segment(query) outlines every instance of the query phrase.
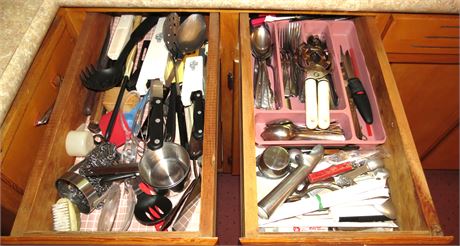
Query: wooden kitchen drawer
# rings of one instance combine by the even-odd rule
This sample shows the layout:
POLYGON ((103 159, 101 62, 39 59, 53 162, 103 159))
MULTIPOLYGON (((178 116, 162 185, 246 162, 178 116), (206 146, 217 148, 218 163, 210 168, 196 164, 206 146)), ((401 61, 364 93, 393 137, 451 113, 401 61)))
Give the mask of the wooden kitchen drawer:
POLYGON ((239 241, 244 244, 394 244, 442 244, 449 243, 454 237, 444 235, 422 169, 398 92, 385 51, 374 21, 373 17, 358 17, 353 19, 359 37, 359 41, 363 52, 380 109, 380 112, 387 137, 384 147, 391 154, 391 158, 385 159, 385 167, 390 171, 389 186, 392 199, 396 207, 398 230, 391 232, 354 232, 350 231, 318 232, 274 233, 260 232, 258 226, 258 218, 256 172, 255 125, 253 102, 253 73, 251 63, 250 31, 248 14, 240 14, 240 46, 242 109, 241 113, 242 145, 243 162, 241 166, 242 174, 242 236, 239 241))
POLYGON ((385 34, 383 41, 385 49, 388 53, 404 53, 427 54, 446 54, 459 55, 459 20, 458 16, 450 15, 426 15, 404 14, 396 14, 391 16, 389 26, 385 34))
MULTIPOLYGON (((74 158, 67 156, 64 145, 66 133, 85 121, 83 113, 83 102, 88 90, 81 85, 80 78, 80 71, 89 64, 94 64, 101 48, 105 35, 103 27, 109 13, 101 13, 91 22, 85 22, 77 41, 57 97, 53 113, 44 135, 44 140, 41 146, 33 146, 39 149, 37 158, 31 171, 31 175, 10 236, 2 238, 2 243, 17 244, 170 244, 190 244, 194 245, 211 244, 216 244, 215 227, 217 141, 218 135, 218 71, 219 13, 203 13, 208 18, 208 38, 209 42, 207 64, 206 95, 206 108, 204 128, 202 171, 201 209, 199 230, 192 232, 118 232, 109 233, 99 232, 85 232, 57 233, 52 230, 52 218, 51 207, 59 197, 54 183, 74 162, 74 158)), ((131 9, 85 9, 86 12, 136 12, 131 9)), ((144 9, 143 12, 172 12, 176 10, 150 10, 144 9)))

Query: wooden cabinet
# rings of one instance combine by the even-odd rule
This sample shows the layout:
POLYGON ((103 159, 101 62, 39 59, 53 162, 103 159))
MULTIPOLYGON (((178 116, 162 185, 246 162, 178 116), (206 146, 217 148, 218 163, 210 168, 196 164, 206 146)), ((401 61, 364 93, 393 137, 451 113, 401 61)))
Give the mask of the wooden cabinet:
MULTIPOLYGON (((75 159, 67 155, 64 148, 66 133, 70 130, 75 129, 87 118, 83 113, 83 99, 88 94, 88 90, 83 86, 80 80, 80 72, 89 64, 95 64, 98 54, 95 50, 101 50, 105 36, 105 32, 101 32, 110 22, 108 17, 115 12, 131 12, 137 10, 129 9, 61 9, 67 13, 79 12, 79 17, 85 17, 86 13, 92 13, 84 18, 77 18, 73 19, 77 24, 79 20, 86 19, 82 24, 81 32, 76 39, 75 48, 69 47, 70 55, 61 54, 68 61, 59 90, 55 92, 55 98, 54 109, 50 120, 43 133, 41 143, 32 147, 37 149, 35 162, 29 166, 30 170, 30 175, 20 206, 19 201, 14 205, 19 207, 13 228, 10 236, 2 238, 2 243, 17 244, 92 244, 96 243, 119 244, 188 244, 193 245, 214 244, 218 241, 215 235, 217 158, 217 144, 219 124, 218 119, 219 111, 218 102, 219 36, 219 14, 214 12, 203 13, 208 21, 208 47, 206 89, 206 105, 204 123, 204 138, 203 143, 200 223, 198 231, 177 232, 173 231, 151 233, 136 232, 116 233, 105 232, 91 233, 80 232, 68 233, 58 233, 53 231, 51 207, 59 197, 54 182, 74 163, 75 159), (107 13, 93 13, 95 11, 107 13)), ((50 99, 54 99, 49 97, 37 97, 36 101, 44 101, 46 105, 50 99)), ((49 52, 55 46, 42 46, 41 52, 49 52)), ((55 33, 49 34, 59 41, 66 42, 55 33)), ((159 12, 162 10, 150 9, 144 11, 159 12)), ((59 62, 54 58, 49 58, 50 62, 59 62)), ((167 10, 161 14, 176 11, 180 10, 167 10)), ((21 92, 26 90, 23 85, 21 92)), ((46 72, 46 67, 40 68, 46 72)), ((13 165, 21 165, 20 162, 13 165)), ((10 114, 15 115, 13 110, 10 114)))
POLYGON ((383 42, 390 61, 395 78, 422 164, 424 168, 445 169, 459 169, 459 155, 458 134, 456 141, 451 132, 458 128, 459 118, 459 66, 458 62, 459 56, 459 46, 458 42, 459 36, 458 16, 442 15, 391 15, 386 25, 386 29, 383 33, 383 42), (435 164, 437 158, 440 162, 435 164))
POLYGON ((396 84, 391 71, 380 36, 373 17, 358 17, 354 19, 358 37, 375 92, 387 138, 383 145, 391 154, 391 158, 384 159, 384 165, 390 173, 389 186, 392 199, 396 208, 399 230, 390 232, 363 232, 343 231, 278 233, 280 232, 263 232, 259 231, 257 199, 256 165, 255 122, 253 102, 253 73, 251 63, 250 30, 248 14, 241 14, 240 23, 241 101, 242 106, 241 110, 242 148, 243 162, 241 166, 243 191, 242 196, 242 236, 239 241, 244 244, 377 244, 442 244, 449 243, 454 237, 444 236, 439 221, 410 132, 410 128, 406 118, 396 84))
POLYGON ((36 126, 36 121, 45 114, 48 110, 52 110, 60 88, 67 66, 70 61, 69 58, 74 47, 79 30, 78 23, 71 24, 69 21, 71 17, 66 17, 65 11, 60 11, 53 22, 29 71, 1 127, 1 183, 2 229, 2 234, 9 232, 23 195, 35 160, 45 134, 49 126, 45 125, 36 126))
MULTIPOLYGON (((459 66, 455 64, 421 64, 393 63, 391 66, 398 88, 417 148, 420 157, 423 164, 425 158, 429 155, 433 155, 432 151, 435 151, 438 146, 453 129, 458 128, 459 112, 458 114, 459 87, 458 78, 459 70, 459 66)), ((459 148, 457 139, 457 143, 453 142, 445 147, 450 150, 443 153, 451 157, 447 163, 445 159, 437 165, 433 165, 434 156, 431 157, 431 165, 423 165, 427 168, 458 168, 458 152, 459 148)))
POLYGON ((239 174, 239 156, 240 126, 238 117, 240 104, 239 103, 239 87, 240 83, 239 70, 239 40, 238 25, 239 17, 238 13, 230 12, 222 12, 220 15, 220 27, 222 31, 220 39, 220 55, 221 59, 220 64, 220 104, 222 108, 220 117, 221 125, 221 134, 220 143, 221 155, 219 166, 219 171, 227 173, 239 174))
POLYGON ((384 37, 383 41, 385 49, 388 53, 396 53, 437 54, 458 54, 459 51, 458 40, 459 35, 458 16, 446 15, 393 14, 390 19, 390 23, 384 37))
MULTIPOLYGON (((399 83, 394 80, 381 39, 372 17, 357 17, 355 22, 365 58, 381 109, 387 140, 384 146, 392 152, 392 158, 385 160, 385 166, 394 175, 389 184, 398 215, 400 231, 379 233, 363 232, 284 233, 260 233, 257 227, 256 175, 252 78, 248 11, 198 10, 209 11, 209 54, 208 52, 205 127, 203 153, 202 199, 199 232, 117 233, 56 233, 52 231, 50 207, 59 198, 53 183, 74 161, 64 152, 64 136, 66 132, 77 127, 84 119, 81 100, 88 92, 81 85, 78 74, 87 64, 95 62, 97 54, 93 50, 99 50, 103 41, 103 33, 97 31, 102 19, 83 23, 86 13, 96 11, 105 13, 120 12, 137 12, 139 9, 76 9, 61 9, 74 39, 73 47, 65 48, 69 53, 56 53, 68 58, 68 65, 63 65, 63 78, 58 90, 52 91, 54 97, 38 98, 46 104, 55 100, 53 113, 50 121, 39 138, 33 163, 30 167, 30 177, 27 185, 23 186, 24 197, 21 203, 11 236, 2 238, 2 243, 21 244, 35 243, 46 244, 92 244, 96 243, 115 244, 214 244, 218 241, 215 236, 216 170, 238 173, 241 167, 242 207, 242 236, 240 241, 245 244, 283 244, 287 243, 306 244, 326 243, 395 244, 405 243, 410 244, 423 243, 427 244, 448 243, 453 237, 443 235, 410 131, 398 90, 399 83), (222 88, 228 89, 220 94, 222 88), (80 25, 84 25, 79 34, 80 25)), ((438 144, 435 152, 445 156, 451 143, 458 143, 458 119, 456 127, 446 131, 444 141, 438 144)), ((53 48, 43 45, 35 62, 57 62, 56 58, 42 58, 40 54, 48 54, 53 48)), ((29 91, 26 79, 18 97, 18 103, 29 102, 28 97, 21 94, 29 91)), ((20 111, 11 111, 8 117, 21 117, 26 107, 20 111)), ((65 38, 54 33, 51 28, 49 38, 58 41, 65 38)), ((5 123, 1 132, 11 134, 10 125, 5 123)), ((170 12, 174 9, 161 10, 141 9, 148 12, 170 12)), ((18 205, 20 197, 9 204, 10 208, 18 205)), ((388 31, 386 24, 381 24, 382 35, 388 31)), ((29 73, 42 71, 45 67, 35 70, 33 65, 29 73)), ((2 134, 2 154, 9 145, 3 143, 2 134)), ((12 189, 7 189, 2 195, 10 193, 12 189)), ((428 153, 427 160, 431 160, 432 156, 428 153)))

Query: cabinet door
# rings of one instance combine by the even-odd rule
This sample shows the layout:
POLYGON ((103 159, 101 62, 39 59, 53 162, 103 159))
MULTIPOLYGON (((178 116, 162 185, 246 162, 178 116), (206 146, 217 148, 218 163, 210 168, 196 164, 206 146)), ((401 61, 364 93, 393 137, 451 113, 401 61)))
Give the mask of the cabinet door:
MULTIPOLYGON (((459 64, 401 64, 395 63, 391 65, 397 84, 404 107, 419 154, 422 161, 451 130, 458 126, 459 110, 458 104, 459 100, 459 64)), ((452 145, 451 150, 446 154, 454 156, 458 156, 458 147, 452 145)), ((455 166, 459 163, 440 163, 439 169, 444 165, 455 166)), ((451 161, 456 158, 450 158, 451 161)))
POLYGON ((459 157, 458 153, 459 147, 459 128, 457 124, 457 127, 450 132, 423 160, 422 164, 423 164, 424 168, 435 169, 443 168, 444 169, 459 169, 459 157))

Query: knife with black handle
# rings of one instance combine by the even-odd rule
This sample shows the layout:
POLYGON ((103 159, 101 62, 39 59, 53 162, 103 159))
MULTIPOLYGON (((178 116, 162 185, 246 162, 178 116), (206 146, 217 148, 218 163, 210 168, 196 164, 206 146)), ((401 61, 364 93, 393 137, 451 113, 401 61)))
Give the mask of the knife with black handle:
POLYGON ((202 91, 195 91, 191 93, 191 98, 194 104, 193 121, 192 131, 190 139, 188 151, 191 159, 195 160, 202 155, 203 135, 204 129, 203 131, 204 125, 204 105, 205 103, 202 91))
POLYGON ((358 110, 364 121, 368 124, 373 124, 373 118, 372 111, 368 96, 366 92, 360 79, 356 77, 353 69, 353 65, 350 53, 348 50, 345 53, 343 64, 345 69, 346 77, 351 96, 358 110))
POLYGON ((364 120, 367 124, 372 124, 373 122, 373 117, 369 99, 359 78, 352 78, 348 80, 348 86, 350 90, 353 100, 360 114, 364 120))
POLYGON ((164 135, 163 130, 163 101, 162 103, 163 95, 163 85, 159 78, 151 81, 150 89, 151 91, 151 107, 149 115, 148 134, 150 139, 146 146, 150 149, 155 150, 161 148, 163 145, 163 139, 164 135))
POLYGON ((199 140, 202 140, 203 136, 204 118, 204 100, 202 91, 195 91, 191 93, 191 98, 194 103, 194 113, 193 111, 194 122, 192 132, 193 137, 194 137, 199 140))

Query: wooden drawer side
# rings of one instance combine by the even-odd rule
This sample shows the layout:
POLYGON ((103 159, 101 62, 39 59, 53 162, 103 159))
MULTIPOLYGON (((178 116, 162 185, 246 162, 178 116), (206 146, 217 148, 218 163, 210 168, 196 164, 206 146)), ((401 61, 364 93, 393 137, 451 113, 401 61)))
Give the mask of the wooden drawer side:
POLYGON ((254 144, 255 138, 254 134, 255 130, 253 98, 253 87, 252 80, 253 72, 251 66, 251 52, 249 26, 249 15, 246 13, 240 13, 240 37, 241 91, 241 130, 250 134, 243 134, 241 143, 242 147, 242 161, 240 170, 242 177, 242 194, 241 203, 243 204, 241 209, 242 217, 242 236, 249 237, 258 234, 257 195, 256 179, 255 150, 254 144))
POLYGON ((75 50, 70 58, 70 63, 64 77, 59 94, 56 100, 54 111, 49 123, 49 127, 45 133, 44 142, 49 144, 40 146, 40 148, 35 165, 32 171, 28 185, 11 234, 16 236, 28 231, 42 231, 51 229, 51 214, 49 209, 56 200, 57 196, 57 192, 53 182, 72 165, 74 158, 68 156, 65 151, 64 147, 66 133, 72 129, 76 129, 79 123, 84 122, 85 118, 82 112, 84 98, 87 93, 87 89, 82 86, 79 78, 80 72, 86 64, 95 63, 99 52, 93 52, 101 49, 104 39, 104 34, 98 30, 104 30, 110 23, 110 16, 99 14, 93 14, 88 16, 85 23, 76 45, 75 50), (32 216, 35 220, 29 220, 32 216))
POLYGON ((210 13, 208 35, 208 46, 207 69, 206 92, 205 97, 206 101, 204 133, 203 148, 203 154, 202 173, 203 177, 209 177, 202 179, 202 190, 201 197, 200 230, 201 236, 206 236, 210 237, 215 235, 216 215, 216 203, 217 179, 218 145, 220 122, 218 118, 220 108, 218 96, 219 98, 219 53, 218 49, 219 41, 219 13, 210 13))
MULTIPOLYGON (((426 228, 434 235, 438 236, 443 234, 430 192, 417 153, 394 78, 391 71, 385 51, 377 33, 375 31, 375 24, 372 18, 368 17, 359 17, 355 22, 364 54, 366 58, 367 66, 372 76, 372 80, 378 100, 386 131, 389 136, 387 142, 384 147, 389 149, 392 158, 386 159, 385 165, 393 176, 389 179, 389 183, 392 193, 392 197, 398 212, 398 219, 401 230, 423 230, 426 228)), ((446 237, 447 240, 452 237, 446 237)))

